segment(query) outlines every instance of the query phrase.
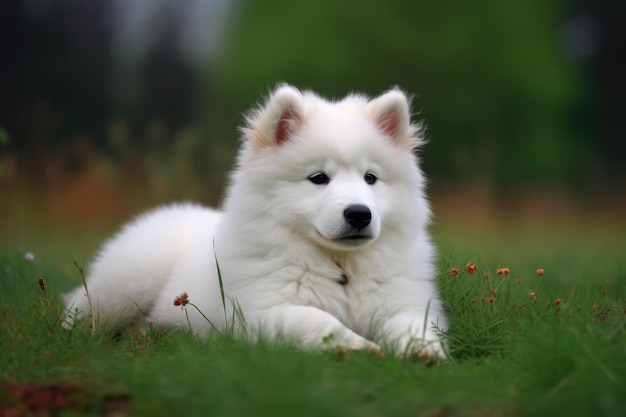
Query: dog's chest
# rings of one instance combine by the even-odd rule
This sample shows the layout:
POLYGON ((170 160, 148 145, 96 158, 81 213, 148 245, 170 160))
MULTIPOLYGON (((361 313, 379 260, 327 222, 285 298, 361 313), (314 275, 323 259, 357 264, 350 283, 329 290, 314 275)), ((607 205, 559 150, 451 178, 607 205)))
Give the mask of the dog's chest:
POLYGON ((386 285, 374 277, 365 275, 351 277, 348 272, 334 277, 323 277, 318 275, 306 274, 299 281, 285 287, 286 292, 292 297, 295 303, 312 306, 327 312, 337 318, 345 325, 361 335, 369 335, 379 325, 378 320, 381 311, 386 310, 384 306, 386 302, 386 285))

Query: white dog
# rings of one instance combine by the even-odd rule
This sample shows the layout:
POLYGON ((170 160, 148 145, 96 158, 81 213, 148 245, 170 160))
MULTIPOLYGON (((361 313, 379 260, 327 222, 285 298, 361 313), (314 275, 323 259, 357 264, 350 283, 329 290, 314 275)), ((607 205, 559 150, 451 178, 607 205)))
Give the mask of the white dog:
MULTIPOLYGON (((231 326, 240 337, 288 340, 303 349, 328 348, 346 350, 366 349, 379 352, 383 346, 400 356, 413 355, 432 361, 446 358, 438 329, 446 329, 446 319, 434 284, 433 249, 427 230, 430 212, 424 193, 424 181, 414 151, 422 142, 420 126, 411 123, 409 102, 405 94, 395 88, 372 100, 353 94, 340 101, 329 101, 287 85, 281 85, 268 97, 264 104, 250 113, 242 131, 244 139, 222 213, 190 203, 163 207, 139 216, 103 246, 88 275, 87 284, 96 320, 123 325, 141 315, 161 326, 189 327, 185 313, 173 305, 174 298, 185 292, 206 317, 187 307, 191 326, 195 335, 206 338, 214 327, 220 331, 231 326), (218 266, 225 295, 223 303, 218 266)), ((91 308, 81 286, 64 297, 70 314, 65 325, 91 308)))

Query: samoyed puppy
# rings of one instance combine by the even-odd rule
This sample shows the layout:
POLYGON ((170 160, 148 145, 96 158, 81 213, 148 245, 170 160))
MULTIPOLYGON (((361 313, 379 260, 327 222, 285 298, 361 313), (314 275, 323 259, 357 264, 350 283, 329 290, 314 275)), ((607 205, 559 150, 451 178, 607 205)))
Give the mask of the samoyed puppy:
POLYGON ((81 286, 64 297, 68 313, 66 326, 92 312, 97 322, 121 327, 140 317, 162 327, 178 326, 206 339, 212 331, 229 329, 250 340, 288 341, 300 349, 387 350, 399 356, 411 355, 428 361, 446 358, 440 332, 448 326, 434 281, 434 250, 427 231, 431 211, 424 193, 425 181, 414 152, 423 142, 421 126, 411 122, 409 98, 401 91, 395 88, 371 100, 361 95, 351 95, 333 102, 284 84, 277 87, 260 106, 249 113, 242 131, 243 141, 221 212, 190 203, 161 207, 137 217, 104 245, 90 268, 86 281, 90 300, 81 286), (173 306, 174 300, 183 293, 197 308, 173 306))

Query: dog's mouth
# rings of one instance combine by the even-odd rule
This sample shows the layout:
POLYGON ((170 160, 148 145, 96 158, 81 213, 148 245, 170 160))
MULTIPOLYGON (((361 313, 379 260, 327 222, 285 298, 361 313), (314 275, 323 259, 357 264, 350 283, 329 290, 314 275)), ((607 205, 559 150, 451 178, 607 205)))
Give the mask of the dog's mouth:
POLYGON ((317 230, 317 234, 325 246, 328 246, 332 248, 339 249, 344 248, 344 249, 360 247, 365 245, 369 243, 375 239, 371 234, 367 233, 351 233, 333 237, 327 237, 318 231, 317 230))
POLYGON ((333 241, 337 246, 345 249, 360 248, 366 246, 373 241, 373 236, 366 234, 351 234, 335 238, 333 241))
POLYGON ((338 238, 334 239, 335 240, 339 242, 346 241, 355 241, 368 240, 372 238, 372 236, 368 234, 351 234, 353 235, 342 236, 338 238))
POLYGON ((336 247, 344 247, 344 248, 360 246, 364 245, 374 239, 374 236, 368 233, 353 233, 330 237, 326 237, 318 231, 317 234, 328 245, 336 247))

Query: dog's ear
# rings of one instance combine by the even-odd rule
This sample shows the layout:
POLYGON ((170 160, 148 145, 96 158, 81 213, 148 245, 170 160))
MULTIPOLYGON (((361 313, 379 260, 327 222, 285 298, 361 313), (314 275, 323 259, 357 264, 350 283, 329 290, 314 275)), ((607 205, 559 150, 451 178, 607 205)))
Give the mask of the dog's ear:
POLYGON ((257 149, 261 149, 265 147, 282 144, 290 140, 292 136, 302 125, 304 118, 303 96, 301 92, 296 88, 286 84, 282 84, 270 95, 262 106, 252 112, 247 118, 247 127, 243 129, 247 137, 252 141, 253 148, 257 149))
POLYGON ((276 143, 281 144, 289 140, 292 134, 301 126, 303 119, 303 115, 302 94, 295 88, 287 85, 282 85, 271 97, 267 107, 271 107, 272 115, 270 120, 274 131, 273 135, 276 143))
POLYGON ((367 106, 367 115, 374 123, 378 129, 397 144, 408 149, 412 149, 420 145, 422 141, 418 135, 421 129, 419 125, 412 125, 410 118, 410 107, 409 100, 405 94, 398 89, 393 89, 370 101, 367 106))

